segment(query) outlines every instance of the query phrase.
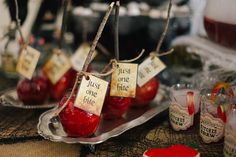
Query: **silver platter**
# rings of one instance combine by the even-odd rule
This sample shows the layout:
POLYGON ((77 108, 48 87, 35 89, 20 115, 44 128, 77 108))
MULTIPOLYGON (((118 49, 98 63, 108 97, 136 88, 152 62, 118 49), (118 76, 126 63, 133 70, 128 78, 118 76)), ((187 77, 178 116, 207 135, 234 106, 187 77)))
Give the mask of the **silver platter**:
POLYGON ((56 110, 56 108, 47 111, 40 116, 38 126, 37 126, 39 134, 46 139, 56 142, 75 143, 87 144, 92 145, 101 143, 109 139, 110 138, 118 136, 128 130, 142 124, 146 122, 155 116, 166 110, 169 106, 168 101, 166 96, 168 96, 167 91, 163 89, 159 89, 159 91, 156 97, 153 101, 148 107, 139 109, 135 108, 130 108, 128 112, 122 118, 114 120, 101 120, 99 127, 96 132, 92 137, 86 138, 82 138, 68 137, 64 131, 62 126, 59 120, 52 122, 54 123, 51 122, 53 117, 54 117, 54 110, 56 110))
POLYGON ((10 107, 12 107, 26 109, 39 109, 52 108, 56 106, 57 104, 57 102, 49 102, 47 101, 43 104, 37 105, 31 104, 33 105, 26 105, 22 103, 24 102, 21 102, 18 98, 17 94, 16 89, 11 89, 13 90, 9 90, 5 92, 4 93, 4 94, 0 96, 0 105, 10 107))

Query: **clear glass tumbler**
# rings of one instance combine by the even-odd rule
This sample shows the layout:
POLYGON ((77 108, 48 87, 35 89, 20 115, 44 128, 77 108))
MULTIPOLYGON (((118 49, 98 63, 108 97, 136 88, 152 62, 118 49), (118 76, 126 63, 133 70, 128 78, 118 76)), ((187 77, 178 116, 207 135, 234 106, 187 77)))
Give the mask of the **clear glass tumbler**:
POLYGON ((236 98, 234 98, 233 102, 231 104, 230 109, 227 115, 227 120, 225 128, 225 132, 224 145, 224 151, 223 149, 224 155, 226 157, 236 157, 236 98))
POLYGON ((170 96, 171 102, 169 109, 169 120, 171 125, 174 130, 178 131, 182 130, 186 130, 193 125, 194 119, 194 114, 196 114, 199 110, 199 97, 200 93, 193 85, 189 84, 177 84, 173 86, 172 85, 170 92, 170 96))

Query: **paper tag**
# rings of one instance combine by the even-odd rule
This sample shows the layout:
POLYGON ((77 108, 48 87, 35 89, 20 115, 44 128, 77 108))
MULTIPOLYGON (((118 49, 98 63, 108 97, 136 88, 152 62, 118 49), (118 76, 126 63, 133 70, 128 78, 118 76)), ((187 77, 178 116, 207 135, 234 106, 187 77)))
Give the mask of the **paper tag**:
MULTIPOLYGON (((78 70, 76 71, 81 71, 82 69, 88 54, 90 50, 90 45, 88 43, 84 43, 82 44, 81 44, 74 54, 73 54, 71 58, 71 62, 73 69, 78 70)), ((96 57, 97 53, 96 49, 92 56, 92 60, 96 57)))
POLYGON ((6 72, 15 72, 16 70, 16 65, 13 55, 7 52, 6 51, 3 55, 2 53, 2 69, 6 72))
MULTIPOLYGON (((137 74, 138 65, 137 64, 125 63, 118 63, 117 65, 117 69, 112 73, 111 86, 110 94, 111 96, 130 97, 135 97, 136 93, 137 74)), ((113 66, 115 65, 114 63, 113 66)))
POLYGON ((183 130, 187 130, 189 127, 193 125, 194 117, 194 115, 189 115, 187 107, 182 107, 181 105, 174 103, 172 103, 169 108, 169 117, 170 123, 173 129, 177 131, 183 130))
POLYGON ((236 155, 236 133, 235 133, 231 131, 227 131, 227 128, 225 132, 224 145, 224 150, 223 148, 224 156, 227 157, 235 157, 236 155))
POLYGON ((59 50, 54 50, 53 55, 51 57, 48 61, 43 68, 44 71, 48 77, 50 81, 54 84, 56 84, 59 79, 69 70, 71 66, 70 62, 68 58, 64 53, 59 50))
POLYGON ((140 87, 142 86, 155 76, 167 67, 166 66, 158 57, 150 57, 152 56, 149 57, 142 62, 139 66, 138 71, 138 80, 137 82, 140 87))
POLYGON ((29 79, 31 79, 33 75, 35 69, 40 56, 40 52, 33 48, 29 46, 28 46, 24 48, 23 48, 20 54, 20 56, 16 67, 16 71, 20 74, 29 79))
POLYGON ((88 81, 84 76, 83 78, 77 95, 75 103, 75 106, 81 109, 94 114, 100 116, 106 93, 108 85, 108 82, 98 78, 91 75, 90 74, 88 81))
POLYGON ((214 118, 211 114, 207 113, 203 113, 205 114, 201 114, 200 119, 200 135, 205 143, 218 142, 222 137, 223 139, 224 132, 224 128, 225 126, 223 121, 219 118, 214 118))

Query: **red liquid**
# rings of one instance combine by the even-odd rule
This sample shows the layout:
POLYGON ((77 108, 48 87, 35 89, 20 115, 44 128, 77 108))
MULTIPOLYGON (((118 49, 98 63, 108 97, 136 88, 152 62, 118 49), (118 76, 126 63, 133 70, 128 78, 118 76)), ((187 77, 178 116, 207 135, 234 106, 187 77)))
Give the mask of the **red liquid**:
POLYGON ((219 22, 207 17, 204 17, 204 25, 209 38, 213 41, 214 41, 224 46, 229 47, 235 49, 236 49, 236 24, 231 24, 227 23, 219 22))

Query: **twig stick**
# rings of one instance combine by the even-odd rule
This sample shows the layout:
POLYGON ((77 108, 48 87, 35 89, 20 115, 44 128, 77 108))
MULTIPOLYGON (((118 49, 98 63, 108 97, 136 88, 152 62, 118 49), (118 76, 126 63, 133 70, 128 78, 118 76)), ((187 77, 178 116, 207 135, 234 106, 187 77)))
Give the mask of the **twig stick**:
POLYGON ((75 82, 73 86, 73 88, 67 100, 63 105, 64 106, 59 107, 55 112, 55 116, 56 116, 65 108, 68 103, 70 99, 73 95, 77 86, 79 83, 79 82, 82 78, 82 77, 87 70, 88 66, 91 61, 92 56, 94 52, 98 41, 101 36, 102 33, 106 23, 109 17, 114 5, 114 2, 112 2, 109 7, 108 11, 106 12, 105 17, 104 17, 102 22, 99 27, 98 31, 93 42, 90 50, 86 59, 85 63, 83 67, 82 72, 78 72, 76 78, 75 82))
POLYGON ((158 54, 156 55, 159 57, 171 54, 174 50, 173 48, 168 51, 158 54))
POLYGON ((77 75, 76 77, 75 84, 74 84, 71 92, 68 98, 64 104, 62 105, 64 106, 59 107, 55 112, 55 116, 57 116, 67 105, 69 101, 73 95, 77 86, 77 82, 79 81, 79 76, 77 75))
MULTIPOLYGON (((142 50, 138 56, 132 59, 126 60, 121 60, 118 62, 124 63, 128 63, 133 62, 137 60, 142 56, 145 51, 143 48, 142 50)), ((109 64, 105 65, 105 66, 100 73, 104 73, 107 72, 107 71, 112 63, 116 63, 117 65, 117 60, 115 59, 111 59, 113 60, 110 60, 109 64)))
POLYGON ((88 66, 91 61, 91 59, 97 45, 98 41, 100 38, 104 28, 110 15, 112 10, 113 10, 114 2, 112 2, 109 7, 109 8, 104 17, 101 24, 100 25, 97 33, 91 47, 87 57, 84 65, 83 66, 82 72, 83 71, 87 71, 88 66))
POLYGON ((68 0, 64 0, 63 7, 64 7, 63 10, 63 15, 62 20, 61 31, 59 44, 59 48, 61 49, 63 44, 65 31, 66 31, 67 16, 67 12, 68 0))
POLYGON ((18 2, 19 1, 15 0, 16 14, 16 25, 18 30, 23 43, 24 45, 25 41, 21 30, 21 26, 19 16, 19 9, 18 2))
POLYGON ((119 15, 120 1, 116 1, 115 14, 114 29, 114 36, 115 36, 114 40, 115 56, 116 60, 119 61, 119 15))
POLYGON ((97 47, 104 55, 108 56, 112 56, 111 55, 107 49, 107 48, 103 46, 100 42, 97 43, 97 47))
POLYGON ((146 49, 142 49, 142 50, 138 56, 132 59, 126 60, 121 60, 120 62, 124 63, 128 63, 133 62, 137 60, 144 54, 145 50, 146 49))
POLYGON ((87 42, 88 31, 87 26, 88 28, 88 23, 87 19, 84 19, 82 22, 82 42, 87 42))
POLYGON ((169 0, 169 2, 167 16, 166 22, 163 33, 162 32, 161 37, 157 45, 156 49, 156 53, 159 53, 161 46, 165 37, 166 36, 169 25, 170 17, 170 13, 172 5, 172 0, 169 0))
POLYGON ((155 52, 151 52, 150 55, 152 57, 159 57, 171 54, 174 50, 173 48, 168 51, 161 53, 156 54, 155 52))

